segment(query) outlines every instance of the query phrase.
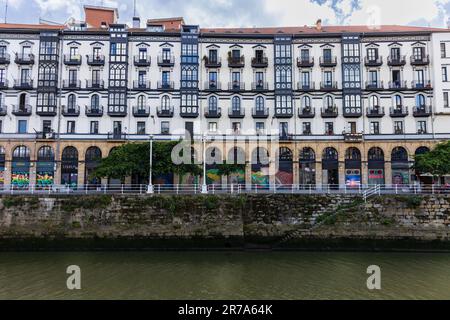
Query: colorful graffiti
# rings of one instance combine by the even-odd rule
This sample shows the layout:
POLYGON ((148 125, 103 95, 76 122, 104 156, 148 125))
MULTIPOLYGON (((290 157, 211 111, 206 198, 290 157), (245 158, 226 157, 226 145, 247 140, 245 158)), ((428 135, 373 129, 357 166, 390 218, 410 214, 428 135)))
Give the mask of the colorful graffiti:
POLYGON ((190 185, 199 184, 199 180, 200 181, 198 176, 195 176, 191 174, 183 174, 179 176, 179 184, 186 185, 190 185))
POLYGON ((398 185, 409 184, 409 170, 393 170, 392 175, 392 182, 394 185, 398 185))
POLYGON ((29 177, 29 173, 27 172, 23 172, 15 171, 13 172, 12 173, 11 180, 11 184, 16 187, 21 188, 28 187, 28 186, 30 182, 29 177))
POLYGON ((359 187, 361 183, 361 174, 359 169, 347 169, 346 172, 345 176, 346 186, 352 188, 359 187))
POLYGON ((292 185, 293 183, 293 173, 288 171, 278 171, 275 176, 276 184, 279 185, 292 185))
POLYGON ((369 185, 377 185, 375 184, 383 185, 384 183, 384 170, 382 169, 369 169, 368 180, 369 185))
POLYGON ((0 187, 4 186, 5 180, 4 174, 4 170, 0 170, 0 187))
POLYGON ((38 187, 47 187, 53 185, 54 181, 54 177, 53 172, 38 172, 36 175, 36 183, 38 187))
POLYGON ((245 170, 240 170, 236 172, 229 175, 228 178, 228 183, 231 184, 235 184, 244 185, 245 183, 245 170))
POLYGON ((215 168, 211 168, 206 171, 206 180, 208 185, 221 185, 222 181, 221 180, 221 176, 219 173, 219 169, 215 168))
POLYGON ((252 171, 251 174, 251 180, 253 185, 256 185, 262 187, 268 187, 270 182, 269 180, 268 169, 269 168, 261 168, 261 171, 252 171))

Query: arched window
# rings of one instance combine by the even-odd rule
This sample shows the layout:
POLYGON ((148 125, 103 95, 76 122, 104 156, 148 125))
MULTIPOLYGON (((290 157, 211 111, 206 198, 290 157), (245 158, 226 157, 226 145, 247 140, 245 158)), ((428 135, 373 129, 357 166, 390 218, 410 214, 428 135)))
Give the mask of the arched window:
POLYGON ((333 97, 329 96, 326 96, 324 100, 325 106, 326 108, 330 108, 333 107, 334 103, 333 101, 333 97))
POLYGON ((403 105, 402 101, 402 97, 400 95, 396 95, 394 99, 395 99, 395 104, 398 108, 399 107, 403 105))
POLYGON ((64 149, 62 153, 62 161, 65 162, 78 161, 78 152, 76 148, 74 147, 69 146, 64 149))
POLYGON ((75 108, 76 104, 76 98, 75 94, 70 94, 68 97, 67 104, 69 109, 71 109, 75 108))
POLYGON ((260 112, 264 111, 264 107, 265 103, 264 102, 264 98, 260 96, 256 98, 255 105, 257 111, 262 111, 260 112))
POLYGON ((313 149, 309 147, 305 147, 301 150, 299 160, 302 161, 314 161, 315 159, 315 153, 313 149))
POLYGON ((139 109, 143 109, 145 106, 146 99, 144 95, 142 95, 138 97, 137 104, 139 109))
POLYGON ((368 160, 371 161, 384 161, 384 153, 382 149, 377 147, 374 147, 370 149, 368 153, 368 160))
POLYGON ((424 107, 425 105, 426 100, 424 95, 422 94, 420 94, 416 96, 416 106, 419 107, 424 107))
POLYGON ((369 106, 373 108, 379 106, 379 100, 378 96, 372 95, 374 96, 370 96, 369 101, 369 106))
POLYGON ((70 146, 63 149, 61 163, 61 183, 64 185, 68 185, 74 187, 78 184, 78 150, 74 147, 70 146))
POLYGON ((101 150, 97 147, 89 147, 86 152, 85 159, 86 162, 98 161, 102 158, 102 154, 101 150))
POLYGON ((325 160, 333 160, 337 161, 338 159, 338 153, 335 148, 329 147, 324 150, 322 157, 325 160))
POLYGON ((206 150, 206 163, 207 165, 222 164, 223 162, 221 151, 217 148, 213 147, 211 147, 206 150))
POLYGON ((304 109, 310 109, 311 105, 311 98, 308 96, 304 96, 302 99, 302 105, 304 109))
POLYGON ((252 165, 268 165, 269 163, 269 154, 268 150, 262 147, 257 147, 259 148, 255 148, 252 153, 252 165))
POLYGON ((214 112, 217 111, 217 97, 215 96, 211 96, 208 101, 208 108, 210 112, 214 112))
POLYGON ((416 149, 415 154, 416 155, 426 154, 426 153, 430 152, 430 149, 427 147, 420 147, 416 149))
MULTIPOLYGON (((19 97, 19 108, 24 109, 27 103, 28 98, 27 100, 27 94, 25 93, 21 93, 19 97)), ((0 102, 1 104, 1 100, 0 102)))
POLYGON ((163 110, 166 110, 170 108, 170 100, 169 96, 166 95, 161 98, 161 106, 163 110))
POLYGON ((408 160, 408 154, 406 150, 402 147, 397 147, 393 149, 391 156, 391 161, 394 162, 407 162, 408 160))
POLYGON ((282 161, 292 161, 293 159, 292 151, 289 148, 285 147, 280 147, 279 152, 279 160, 282 161))
POLYGON ((53 149, 49 146, 42 146, 38 151, 38 157, 37 155, 38 161, 54 161, 54 154, 53 149))
POLYGON ((227 162, 229 164, 245 164, 245 153, 243 149, 239 147, 235 147, 231 149, 230 149, 228 153, 227 162))
POLYGON ((239 97, 236 96, 232 98, 232 111, 240 111, 241 105, 241 101, 239 97))
POLYGON ((13 152, 13 160, 24 159, 28 159, 29 161, 30 155, 30 151, 28 147, 22 145, 15 148, 13 152))
POLYGON ((361 154, 359 150, 357 148, 351 147, 352 148, 348 148, 346 151, 345 159, 348 160, 355 160, 360 161, 361 159, 361 154))
POLYGON ((100 100, 99 95, 95 94, 91 96, 91 108, 94 109, 98 109, 100 106, 100 100))

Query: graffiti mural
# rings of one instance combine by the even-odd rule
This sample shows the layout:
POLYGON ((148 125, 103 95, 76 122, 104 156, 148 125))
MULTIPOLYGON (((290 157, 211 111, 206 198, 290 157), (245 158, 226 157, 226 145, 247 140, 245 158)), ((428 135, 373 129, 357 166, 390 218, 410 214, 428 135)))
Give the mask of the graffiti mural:
POLYGON ((211 168, 206 171, 206 176, 207 184, 210 185, 221 185, 221 176, 219 173, 219 169, 215 168, 211 168))
POLYGON ((263 167, 259 169, 261 170, 255 171, 252 170, 251 174, 251 178, 252 184, 257 186, 260 187, 269 187, 270 180, 269 177, 269 169, 268 167, 266 168, 263 167))
POLYGON ((245 183, 245 170, 240 170, 236 172, 229 175, 228 179, 228 183, 231 184, 235 184, 244 185, 245 183))
POLYGON ((11 177, 11 184, 16 187, 19 188, 27 188, 30 182, 29 177, 29 172, 21 171, 13 171, 11 177))
POLYGON ((54 176, 53 172, 38 172, 36 175, 36 181, 37 187, 47 187, 53 185, 54 181, 54 176))

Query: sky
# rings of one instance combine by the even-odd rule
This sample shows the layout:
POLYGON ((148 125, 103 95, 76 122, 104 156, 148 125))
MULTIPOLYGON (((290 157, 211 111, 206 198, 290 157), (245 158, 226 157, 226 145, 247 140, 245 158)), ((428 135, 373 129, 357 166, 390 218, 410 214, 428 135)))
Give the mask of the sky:
MULTIPOLYGON (((135 0, 137 13, 143 21, 148 18, 158 18, 178 16, 183 16, 187 24, 197 24, 203 27, 239 27, 294 26, 313 25, 319 17, 325 25, 370 25, 393 24, 422 26, 447 27, 450 16, 450 0, 135 0)), ((37 23, 40 18, 56 22, 63 23, 70 17, 80 20, 84 19, 82 6, 86 4, 111 6, 119 9, 119 21, 130 24, 133 13, 133 0, 105 0, 101 1, 83 0, 0 0, 0 21, 4 23, 6 3, 8 4, 7 17, 7 22, 16 23, 37 23)))

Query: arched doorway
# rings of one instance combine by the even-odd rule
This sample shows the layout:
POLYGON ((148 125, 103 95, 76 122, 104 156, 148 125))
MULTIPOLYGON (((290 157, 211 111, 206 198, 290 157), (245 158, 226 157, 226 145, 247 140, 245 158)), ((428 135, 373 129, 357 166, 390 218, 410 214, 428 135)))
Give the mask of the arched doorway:
POLYGON ((206 150, 206 183, 209 185, 221 186, 222 182, 221 181, 221 176, 217 165, 223 163, 222 154, 220 150, 216 147, 211 147, 206 150))
MULTIPOLYGON (((423 173, 416 169, 415 172, 415 177, 419 183, 426 184, 430 185, 433 184, 433 176, 426 173, 423 173)), ((422 147, 424 146, 417 148, 415 152, 415 156, 425 154, 431 151, 430 150, 428 147, 422 147)))
POLYGON ((377 147, 374 147, 369 150, 368 155, 368 185, 385 185, 385 164, 384 153, 382 149, 377 147))
POLYGON ((275 177, 276 179, 276 185, 289 186, 293 185, 293 156, 292 152, 289 148, 285 147, 279 147, 278 161, 279 161, 278 165, 278 169, 275 177))
POLYGON ((62 153, 61 164, 61 184, 68 186, 72 188, 76 188, 78 183, 78 152, 75 147, 69 146, 64 149, 62 153))
POLYGON ((227 156, 227 164, 232 165, 239 166, 238 170, 228 175, 228 184, 238 185, 245 186, 245 168, 246 162, 245 157, 245 153, 243 149, 239 147, 235 147, 230 149, 227 156))
POLYGON ((6 166, 6 158, 5 151, 4 147, 0 146, 0 189, 3 189, 5 180, 4 174, 6 166))
POLYGON ((410 180, 410 164, 408 158, 408 154, 406 150, 402 147, 397 147, 392 150, 391 156, 392 180, 392 185, 405 185, 409 184, 410 180))
POLYGON ((328 185, 330 188, 337 189, 339 188, 339 165, 338 154, 337 150, 332 147, 328 147, 323 151, 322 158, 322 178, 323 184, 328 185))
POLYGON ((269 152, 264 147, 258 147, 253 150, 252 154, 251 173, 251 182, 255 187, 260 188, 268 188, 270 183, 269 179, 269 152))
POLYGON ((38 151, 37 157, 36 172, 36 184, 37 188, 45 188, 53 186, 54 180, 55 156, 53 150, 50 146, 42 146, 38 151))
POLYGON ((22 145, 15 148, 13 152, 12 160, 11 183, 13 187, 21 189, 28 188, 30 181, 30 149, 27 147, 22 145))
POLYGON ((308 147, 306 147, 301 150, 299 158, 299 181, 300 185, 304 188, 315 187, 316 183, 316 158, 315 153, 313 149, 308 147))
POLYGON ((360 150, 354 147, 351 147, 346 150, 345 157, 345 176, 346 186, 352 188, 358 188, 361 184, 361 155, 360 150))
POLYGON ((98 147, 92 146, 87 149, 85 156, 85 180, 84 178, 85 183, 93 187, 97 186, 101 183, 100 179, 92 176, 92 174, 95 170, 99 164, 102 157, 102 153, 100 149, 98 147))

